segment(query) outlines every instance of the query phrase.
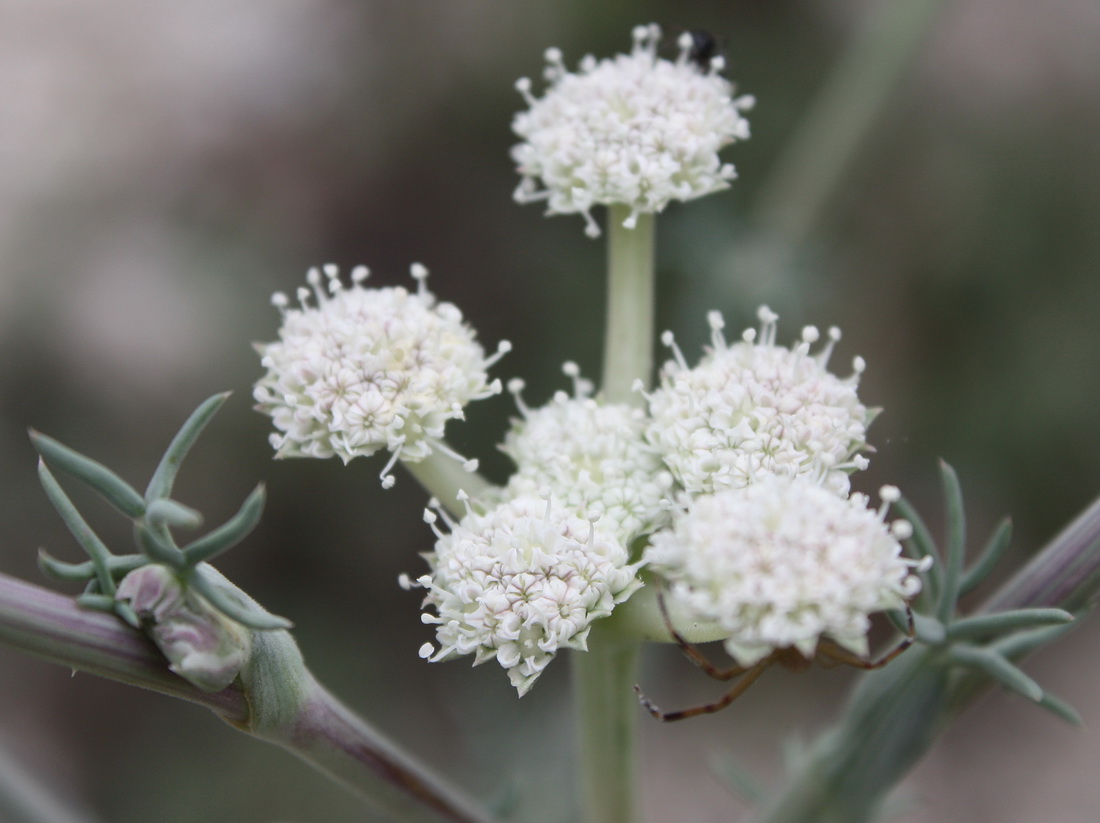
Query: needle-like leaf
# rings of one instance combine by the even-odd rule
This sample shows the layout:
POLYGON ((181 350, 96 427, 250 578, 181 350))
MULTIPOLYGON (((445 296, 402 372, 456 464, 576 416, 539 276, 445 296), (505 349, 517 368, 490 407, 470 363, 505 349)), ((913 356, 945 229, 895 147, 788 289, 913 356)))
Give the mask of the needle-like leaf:
POLYGON ((272 614, 258 606, 245 600, 213 582, 201 572, 201 567, 195 567, 187 577, 186 582, 221 612, 232 619, 250 628, 261 631, 291 628, 293 624, 284 618, 272 614))
POLYGON ((1015 610, 988 614, 982 614, 957 620, 948 627, 947 636, 950 641, 971 640, 983 637, 989 637, 1023 629, 1030 629, 1055 625, 1060 626, 1074 620, 1073 615, 1061 609, 1036 608, 1015 610))
POLYGON ((1002 686, 1021 695, 1034 702, 1040 702, 1044 695, 1042 688, 1032 679, 1005 657, 993 649, 962 644, 951 646, 949 654, 954 663, 980 670, 999 682, 1002 686))
POLYGON ((972 567, 964 575, 959 590, 960 596, 966 595, 984 581, 1003 556, 1011 541, 1012 533, 1012 521, 1006 517, 998 526, 972 567))
POLYGON ((207 424, 229 396, 229 391, 212 396, 204 401, 189 417, 172 441, 160 462, 146 490, 145 497, 146 502, 169 497, 182 461, 207 424))
POLYGON ((942 590, 937 605, 937 617, 946 624, 955 613, 959 595, 965 555, 966 525, 961 489, 956 473, 946 462, 941 461, 940 466, 945 498, 947 537, 945 544, 945 565, 942 590))
POLYGON ((48 498, 73 536, 90 557, 96 571, 96 577, 103 593, 113 596, 115 587, 109 568, 108 561, 111 556, 110 551, 82 517, 70 499, 65 493, 45 463, 44 459, 40 458, 38 465, 39 478, 48 498))
POLYGON ((141 495, 114 472, 102 464, 77 452, 54 439, 32 429, 29 434, 33 445, 43 459, 52 467, 88 485, 114 507, 125 515, 132 518, 140 517, 144 513, 145 505, 141 495))
POLYGON ((244 502, 238 512, 226 523, 184 547, 182 551, 187 562, 192 565, 210 560, 235 545, 253 530, 261 518, 265 501, 265 489, 260 483, 244 502))

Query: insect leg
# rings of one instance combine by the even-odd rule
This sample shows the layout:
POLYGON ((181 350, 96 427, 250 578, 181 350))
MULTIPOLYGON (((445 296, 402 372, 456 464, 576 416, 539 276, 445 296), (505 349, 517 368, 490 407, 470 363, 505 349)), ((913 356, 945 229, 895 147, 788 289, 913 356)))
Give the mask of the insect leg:
POLYGON ((644 695, 639 686, 634 687, 640 703, 654 718, 666 722, 676 721, 720 711, 730 705, 754 683, 773 661, 770 657, 741 672, 743 676, 725 695, 715 702, 672 712, 663 712, 648 698, 644 695))

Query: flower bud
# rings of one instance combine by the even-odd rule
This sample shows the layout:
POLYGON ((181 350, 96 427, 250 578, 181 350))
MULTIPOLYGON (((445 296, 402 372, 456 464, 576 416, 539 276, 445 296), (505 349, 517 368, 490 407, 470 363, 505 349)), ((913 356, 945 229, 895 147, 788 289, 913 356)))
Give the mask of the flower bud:
POLYGON ((151 563, 131 572, 120 582, 116 595, 117 600, 127 601, 142 620, 148 634, 169 662, 171 670, 200 689, 210 692, 221 691, 233 682, 248 659, 251 649, 251 631, 214 609, 206 599, 183 584, 167 566, 151 563))

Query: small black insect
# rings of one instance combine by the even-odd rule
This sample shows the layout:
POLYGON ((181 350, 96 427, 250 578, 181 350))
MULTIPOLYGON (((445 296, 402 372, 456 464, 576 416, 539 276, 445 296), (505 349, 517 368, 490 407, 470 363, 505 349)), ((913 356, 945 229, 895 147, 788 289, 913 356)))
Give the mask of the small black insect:
POLYGON ((697 29, 685 31, 681 36, 690 38, 690 45, 687 52, 688 60, 704 71, 709 71, 711 67, 711 61, 716 57, 722 57, 722 46, 717 37, 708 31, 697 29))

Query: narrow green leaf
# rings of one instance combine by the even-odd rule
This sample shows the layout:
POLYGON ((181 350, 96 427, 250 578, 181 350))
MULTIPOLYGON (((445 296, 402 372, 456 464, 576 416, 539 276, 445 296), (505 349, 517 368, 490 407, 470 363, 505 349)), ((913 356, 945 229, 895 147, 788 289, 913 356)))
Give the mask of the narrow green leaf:
MULTIPOLYGON (((95 566, 90 560, 79 563, 71 563, 54 559, 45 549, 39 548, 38 564, 41 571, 47 576, 60 580, 71 582, 84 582, 95 576, 95 566)), ((112 579, 117 580, 129 572, 146 564, 149 560, 142 554, 129 554, 109 557, 107 563, 112 579)))
POLYGON ((1077 625, 1077 621, 1021 631, 995 641, 989 647, 1009 659, 1021 657, 1055 640, 1077 625))
POLYGON ((253 530, 261 518, 265 501, 265 487, 260 483, 246 499, 237 513, 224 524, 186 546, 182 550, 187 563, 193 565, 210 560, 238 543, 253 530))
POLYGON ((937 617, 945 624, 950 621, 955 612, 960 591, 960 587, 965 555, 966 523, 961 489, 956 474, 949 464, 941 460, 940 467, 944 489, 947 536, 945 543, 945 571, 943 581, 943 586, 937 606, 937 617))
POLYGON ((1004 518, 997 527, 975 563, 964 575, 959 590, 960 597, 965 595, 974 589, 984 581, 995 567, 1002 557, 1010 544, 1012 535, 1012 521, 1008 518, 1004 518))
POLYGON ((182 461, 209 421, 229 396, 229 391, 212 396, 204 401, 190 416, 175 436, 161 460, 146 490, 145 502, 169 497, 182 461))
POLYGON ((1083 719, 1076 709, 1067 702, 1045 691, 1043 697, 1038 704, 1072 725, 1080 727, 1083 726, 1083 719))
POLYGON ((46 465, 45 460, 40 457, 38 465, 39 479, 48 498, 73 536, 91 558, 101 590, 106 594, 113 596, 115 588, 108 564, 111 553, 103 542, 93 531, 77 510, 46 465))
POLYGON ((933 566, 923 575, 927 586, 921 591, 920 600, 928 598, 933 602, 937 602, 943 583, 944 570, 941 556, 928 528, 913 505, 904 496, 892 504, 892 509, 913 527, 913 535, 904 543, 910 555, 919 560, 929 556, 933 558, 933 566))
POLYGON ((205 598, 216 608, 228 617, 247 627, 260 631, 292 628, 293 624, 284 618, 272 614, 234 594, 222 587, 214 583, 196 568, 186 577, 186 582, 205 598))
POLYGON ((83 593, 76 597, 77 602, 83 607, 99 611, 104 611, 113 612, 115 607, 116 601, 112 596, 103 594, 87 593, 83 593))
POLYGON ((54 468, 67 474, 89 486, 120 512, 131 518, 141 517, 146 507, 140 494, 111 470, 102 464, 77 452, 54 439, 32 429, 30 435, 32 443, 42 458, 54 468))
POLYGON ((142 623, 137 614, 129 603, 115 600, 114 611, 120 618, 133 627, 138 629, 142 629, 142 623))
POLYGON ((186 561, 181 551, 172 543, 170 535, 165 532, 155 532, 145 524, 137 523, 134 530, 135 539, 139 546, 151 560, 167 565, 178 571, 187 566, 186 561))
POLYGON ((149 502, 145 520, 156 532, 169 527, 173 528, 196 529, 202 525, 203 518, 200 512, 174 500, 163 498, 159 498, 149 502))
POLYGON ((954 663, 984 672, 1006 688, 1017 693, 1034 702, 1041 701, 1044 694, 1042 689, 1035 681, 1002 655, 993 649, 960 644, 950 648, 949 655, 954 663))
POLYGON ((950 625, 947 630, 947 636, 951 641, 970 640, 1021 630, 1068 623, 1074 619, 1072 614, 1060 609, 1036 608, 1007 611, 991 614, 984 614, 960 619, 950 625))
POLYGON ((39 548, 37 560, 38 566, 41 572, 48 577, 58 580, 70 582, 85 582, 96 573, 94 566, 89 560, 81 563, 71 563, 55 559, 43 548, 39 548))

